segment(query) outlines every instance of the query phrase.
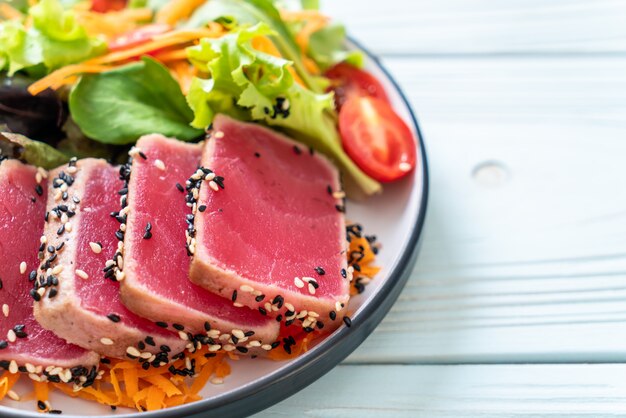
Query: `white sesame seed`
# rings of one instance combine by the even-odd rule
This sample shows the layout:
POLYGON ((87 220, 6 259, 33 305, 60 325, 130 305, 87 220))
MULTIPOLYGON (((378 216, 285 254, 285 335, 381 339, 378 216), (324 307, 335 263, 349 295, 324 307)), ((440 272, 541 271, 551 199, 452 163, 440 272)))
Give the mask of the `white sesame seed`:
POLYGON ((57 265, 52 269, 52 273, 53 275, 57 275, 61 273, 64 269, 65 268, 61 265, 57 265))
POLYGON ((9 315, 10 308, 8 304, 3 304, 2 309, 3 315, 6 317, 10 316, 9 315))
POLYGON ((315 287, 310 283, 309 282, 308 289, 309 293, 312 295, 314 295, 316 291, 315 287))
POLYGON ((152 353, 148 352, 142 352, 140 356, 140 357, 144 359, 148 359, 152 357, 152 353))
POLYGON ((220 385, 224 383, 222 378, 218 378, 216 377, 211 379, 211 383, 215 385, 220 385))
POLYGON ((267 301, 264 305, 265 310, 267 311, 271 311, 272 307, 272 305, 268 302, 267 301))
POLYGON ((19 370, 17 363, 15 360, 12 360, 9 365, 9 372, 12 374, 16 374, 19 370))
POLYGON ((218 131, 213 134, 213 136, 218 139, 225 137, 224 136, 224 132, 220 131, 218 131))
POLYGON ((72 374, 70 369, 65 369, 59 376, 64 383, 68 383, 72 378, 72 374))
POLYGON ((308 314, 308 316, 314 318, 318 318, 319 316, 319 314, 313 311, 309 311, 308 314))
POLYGON ((294 279, 294 283, 298 288, 302 288, 304 287, 304 283, 300 278, 296 277, 294 279))
POLYGON ((36 371, 36 370, 35 366, 29 363, 27 363, 24 365, 28 373, 35 373, 36 371))
POLYGON ((234 305, 232 306, 239 308, 243 307, 244 305, 238 302, 236 302, 232 304, 234 305))
POLYGON ((20 267, 20 273, 25 275, 27 267, 27 263, 24 261, 23 260, 20 264, 19 269, 20 267))
POLYGON ((40 172, 37 172, 35 177, 37 185, 38 184, 40 184, 42 182, 43 178, 40 172))
POLYGON ((231 344, 227 344, 223 346, 224 351, 228 352, 233 351, 237 348, 233 345, 231 344))
POLYGON ((58 190, 55 195, 54 198, 55 201, 57 202, 61 200, 62 196, 62 192, 59 190, 58 190))
POLYGON ((210 182, 209 180, 209 185, 212 190, 216 192, 219 191, 219 188, 216 182, 212 180, 210 182))
POLYGON ((19 401, 20 399, 19 395, 15 392, 13 390, 9 390, 7 393, 7 396, 13 400, 15 401, 19 401))
POLYGON ((33 373, 28 374, 28 375, 30 379, 37 382, 41 382, 42 380, 42 378, 38 375, 34 373, 33 373))
POLYGON ((91 251, 92 251, 96 254, 100 254, 102 251, 102 247, 96 242, 90 242, 89 245, 90 248, 91 246, 91 251))
POLYGON ((72 232, 73 227, 71 223, 70 222, 66 222, 68 223, 65 223, 65 229, 67 233, 72 232))
POLYGON ((216 352, 220 350, 221 349, 221 345, 217 344, 213 345, 210 345, 208 349, 211 352, 216 352))
POLYGON ((40 243, 42 244, 46 244, 47 242, 47 237, 44 235, 43 234, 40 238, 40 243))
POLYGON ((42 168, 43 167, 39 167, 38 166, 37 171, 41 176, 43 179, 47 179, 48 177, 48 171, 42 168))
POLYGON ((206 174, 205 179, 206 181, 210 181, 215 179, 216 175, 214 172, 213 172, 206 174))
POLYGON ((341 191, 335 191, 337 192, 333 192, 332 196, 336 199, 342 199, 346 197, 346 196, 345 192, 341 191))
POLYGON ((398 167, 401 171, 406 172, 410 171, 412 169, 412 165, 406 162, 401 162, 398 167))
POLYGON ((78 269, 76 271, 75 269, 75 274, 81 278, 86 280, 89 279, 89 276, 85 271, 78 269))
POLYGON ((105 267, 109 267, 114 265, 116 263, 112 260, 107 260, 105 263, 105 267))
POLYGON ((288 303, 284 303, 284 307, 289 311, 295 311, 295 307, 292 304, 288 303))
POLYGON ((110 346, 114 344, 114 341, 112 339, 105 337, 104 337, 100 339, 100 342, 104 345, 110 346))
POLYGON ((141 353, 135 347, 129 346, 126 351, 126 353, 132 356, 136 357, 140 357, 141 353))
POLYGON ((270 351, 272 349, 271 345, 267 344, 263 344, 262 346, 261 344, 261 348, 267 351, 270 351))
POLYGON ((12 329, 10 329, 7 333, 7 338, 9 342, 15 342, 17 337, 15 331, 12 329))
POLYGON ((232 335, 239 339, 243 339, 245 336, 244 332, 241 330, 237 329, 233 329, 232 331, 232 335))
POLYGON ((61 216, 60 221, 61 219, 61 223, 67 223, 69 220, 69 218, 67 214, 65 213, 64 212, 61 216))
POLYGON ((259 347, 261 346, 261 342, 257 340, 253 340, 249 342, 248 346, 251 347, 259 347))
POLYGON ((70 174, 75 174, 78 170, 79 169, 75 166, 71 166, 67 168, 67 172, 70 174))
POLYGON ((223 334, 219 337, 220 341, 226 341, 230 340, 231 336, 232 335, 225 333, 227 334, 223 334))
POLYGON ((189 340, 188 334, 183 331, 179 331, 178 336, 179 334, 180 339, 185 340, 185 341, 189 340))
POLYGON ((125 278, 125 273, 123 271, 117 270, 115 274, 116 281, 120 282, 124 280, 125 278))
POLYGON ((63 372, 63 369, 60 367, 53 367, 53 368, 49 373, 49 375, 54 376, 58 375, 63 372))
POLYGON ((297 316, 298 319, 304 318, 304 317, 308 316, 308 311, 306 310, 304 310, 300 312, 297 316))
POLYGON ((163 161, 159 159, 156 159, 154 162, 155 167, 159 169, 160 170, 165 171, 166 169, 166 167, 163 161))
POLYGON ((250 293, 254 291, 254 290, 255 289, 248 285, 241 285, 240 288, 242 291, 250 293))
POLYGON ((344 307, 342 303, 338 301, 335 304, 335 310, 337 311, 341 311, 343 308, 344 307))
POLYGON ((65 183, 61 185, 60 190, 62 192, 67 192, 67 191, 69 187, 66 183, 65 183))
POLYGON ((307 319, 303 321, 302 326, 304 328, 305 328, 309 327, 312 323, 313 321, 309 318, 307 318, 307 319))

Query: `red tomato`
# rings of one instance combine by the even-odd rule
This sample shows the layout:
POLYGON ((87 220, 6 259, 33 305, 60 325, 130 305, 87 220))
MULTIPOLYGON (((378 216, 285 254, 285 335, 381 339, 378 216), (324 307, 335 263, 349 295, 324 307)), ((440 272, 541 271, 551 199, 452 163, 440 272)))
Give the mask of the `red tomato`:
POLYGON ((339 113, 339 128, 344 149, 356 164, 369 176, 381 182, 390 182, 405 176, 416 167, 416 149, 412 133, 402 119, 397 115, 388 102, 377 98, 354 95, 347 99, 339 113))
POLYGON ((114 11, 121 10, 125 8, 128 0, 93 0, 91 10, 97 12, 101 13, 105 13, 110 11, 114 11))
POLYGON ((381 83, 371 74, 346 63, 339 63, 326 71, 325 76, 333 80, 334 84, 331 89, 335 91, 335 99, 339 110, 351 95, 370 96, 389 102, 388 97, 381 83))
POLYGON ((156 36, 165 33, 172 28, 166 24, 149 24, 121 35, 109 42, 108 47, 111 51, 121 50, 136 46, 149 41, 156 36))

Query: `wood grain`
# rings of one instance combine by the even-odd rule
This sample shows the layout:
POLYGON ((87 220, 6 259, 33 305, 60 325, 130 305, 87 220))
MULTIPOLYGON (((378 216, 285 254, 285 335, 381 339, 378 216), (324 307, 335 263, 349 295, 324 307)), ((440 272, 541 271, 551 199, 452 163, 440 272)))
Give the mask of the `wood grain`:
POLYGON ((626 0, 510 0, 504 1, 482 0, 395 0, 377 1, 347 0, 323 0, 322 5, 327 14, 347 24, 350 33, 377 53, 387 55, 501 54, 562 54, 583 53, 592 55, 626 53, 626 0))
POLYGON ((368 417, 377 418, 382 416, 397 417, 478 417, 482 418, 521 417, 598 417, 623 416, 626 410, 623 400, 626 395, 626 365, 499 365, 495 366, 340 366, 333 370, 327 377, 278 405, 254 417, 310 417, 321 418, 368 417))

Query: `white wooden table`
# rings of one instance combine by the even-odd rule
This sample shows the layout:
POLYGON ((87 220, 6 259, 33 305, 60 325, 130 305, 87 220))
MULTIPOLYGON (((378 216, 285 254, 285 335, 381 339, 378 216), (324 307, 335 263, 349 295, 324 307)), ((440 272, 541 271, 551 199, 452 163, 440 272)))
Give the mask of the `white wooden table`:
POLYGON ((322 4, 327 13, 346 23, 351 34, 379 55, 408 95, 420 121, 430 160, 431 196, 422 251, 408 285, 388 316, 368 340, 343 364, 304 391, 257 416, 262 417, 475 417, 612 416, 626 413, 626 363, 626 322, 626 0, 327 0, 322 4))

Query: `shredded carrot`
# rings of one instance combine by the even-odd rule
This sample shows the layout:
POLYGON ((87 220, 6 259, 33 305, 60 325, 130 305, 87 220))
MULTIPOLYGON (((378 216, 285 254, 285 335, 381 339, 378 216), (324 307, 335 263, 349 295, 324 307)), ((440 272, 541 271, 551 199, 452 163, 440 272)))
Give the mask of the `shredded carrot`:
POLYGON ((180 21, 188 18, 199 6, 203 4, 207 0, 171 0, 163 6, 158 12, 156 16, 155 21, 159 23, 165 23, 173 25, 180 21))
POLYGON ((142 22, 149 22, 152 18, 153 13, 151 9, 147 8, 138 8, 136 9, 126 9, 104 13, 98 13, 87 10, 76 9, 76 15, 78 20, 85 28, 88 34, 92 36, 102 35, 108 38, 115 37, 138 28, 142 22))
POLYGON ((0 14, 4 19, 11 20, 21 20, 25 17, 24 16, 21 12, 13 7, 7 3, 2 2, 1 4, 0 2, 0 14))
POLYGON ((53 72, 47 76, 35 82, 28 87, 28 91, 33 95, 37 94, 48 88, 52 88, 60 86, 66 78, 85 73, 97 73, 109 70, 113 67, 99 65, 77 64, 67 66, 53 72))
POLYGON ((173 76, 178 82, 181 88, 181 91, 185 94, 187 94, 191 85, 192 80, 198 73, 196 67, 192 65, 187 61, 178 61, 169 63, 170 70, 173 76))
POLYGON ((154 55, 154 58, 164 63, 167 63, 171 61, 178 61, 187 59, 187 53, 185 49, 178 49, 170 50, 160 53, 154 55))
POLYGON ((347 253, 349 265, 354 268, 353 277, 351 284, 351 296, 360 293, 364 290, 364 286, 371 281, 374 277, 381 269, 373 264, 377 258, 373 248, 378 248, 373 239, 371 243, 365 236, 359 237, 355 236, 350 238, 349 249, 347 253))
MULTIPOLYGON (((282 57, 280 52, 271 39, 265 36, 258 36, 252 39, 252 47, 256 50, 274 56, 278 57, 282 57)), ((294 78, 295 82, 302 86, 306 86, 303 81, 292 66, 289 66, 288 69, 294 78)))
POLYGON ((0 400, 2 400, 13 387, 18 380, 19 380, 20 376, 19 374, 13 374, 5 372, 0 378, 0 400))

